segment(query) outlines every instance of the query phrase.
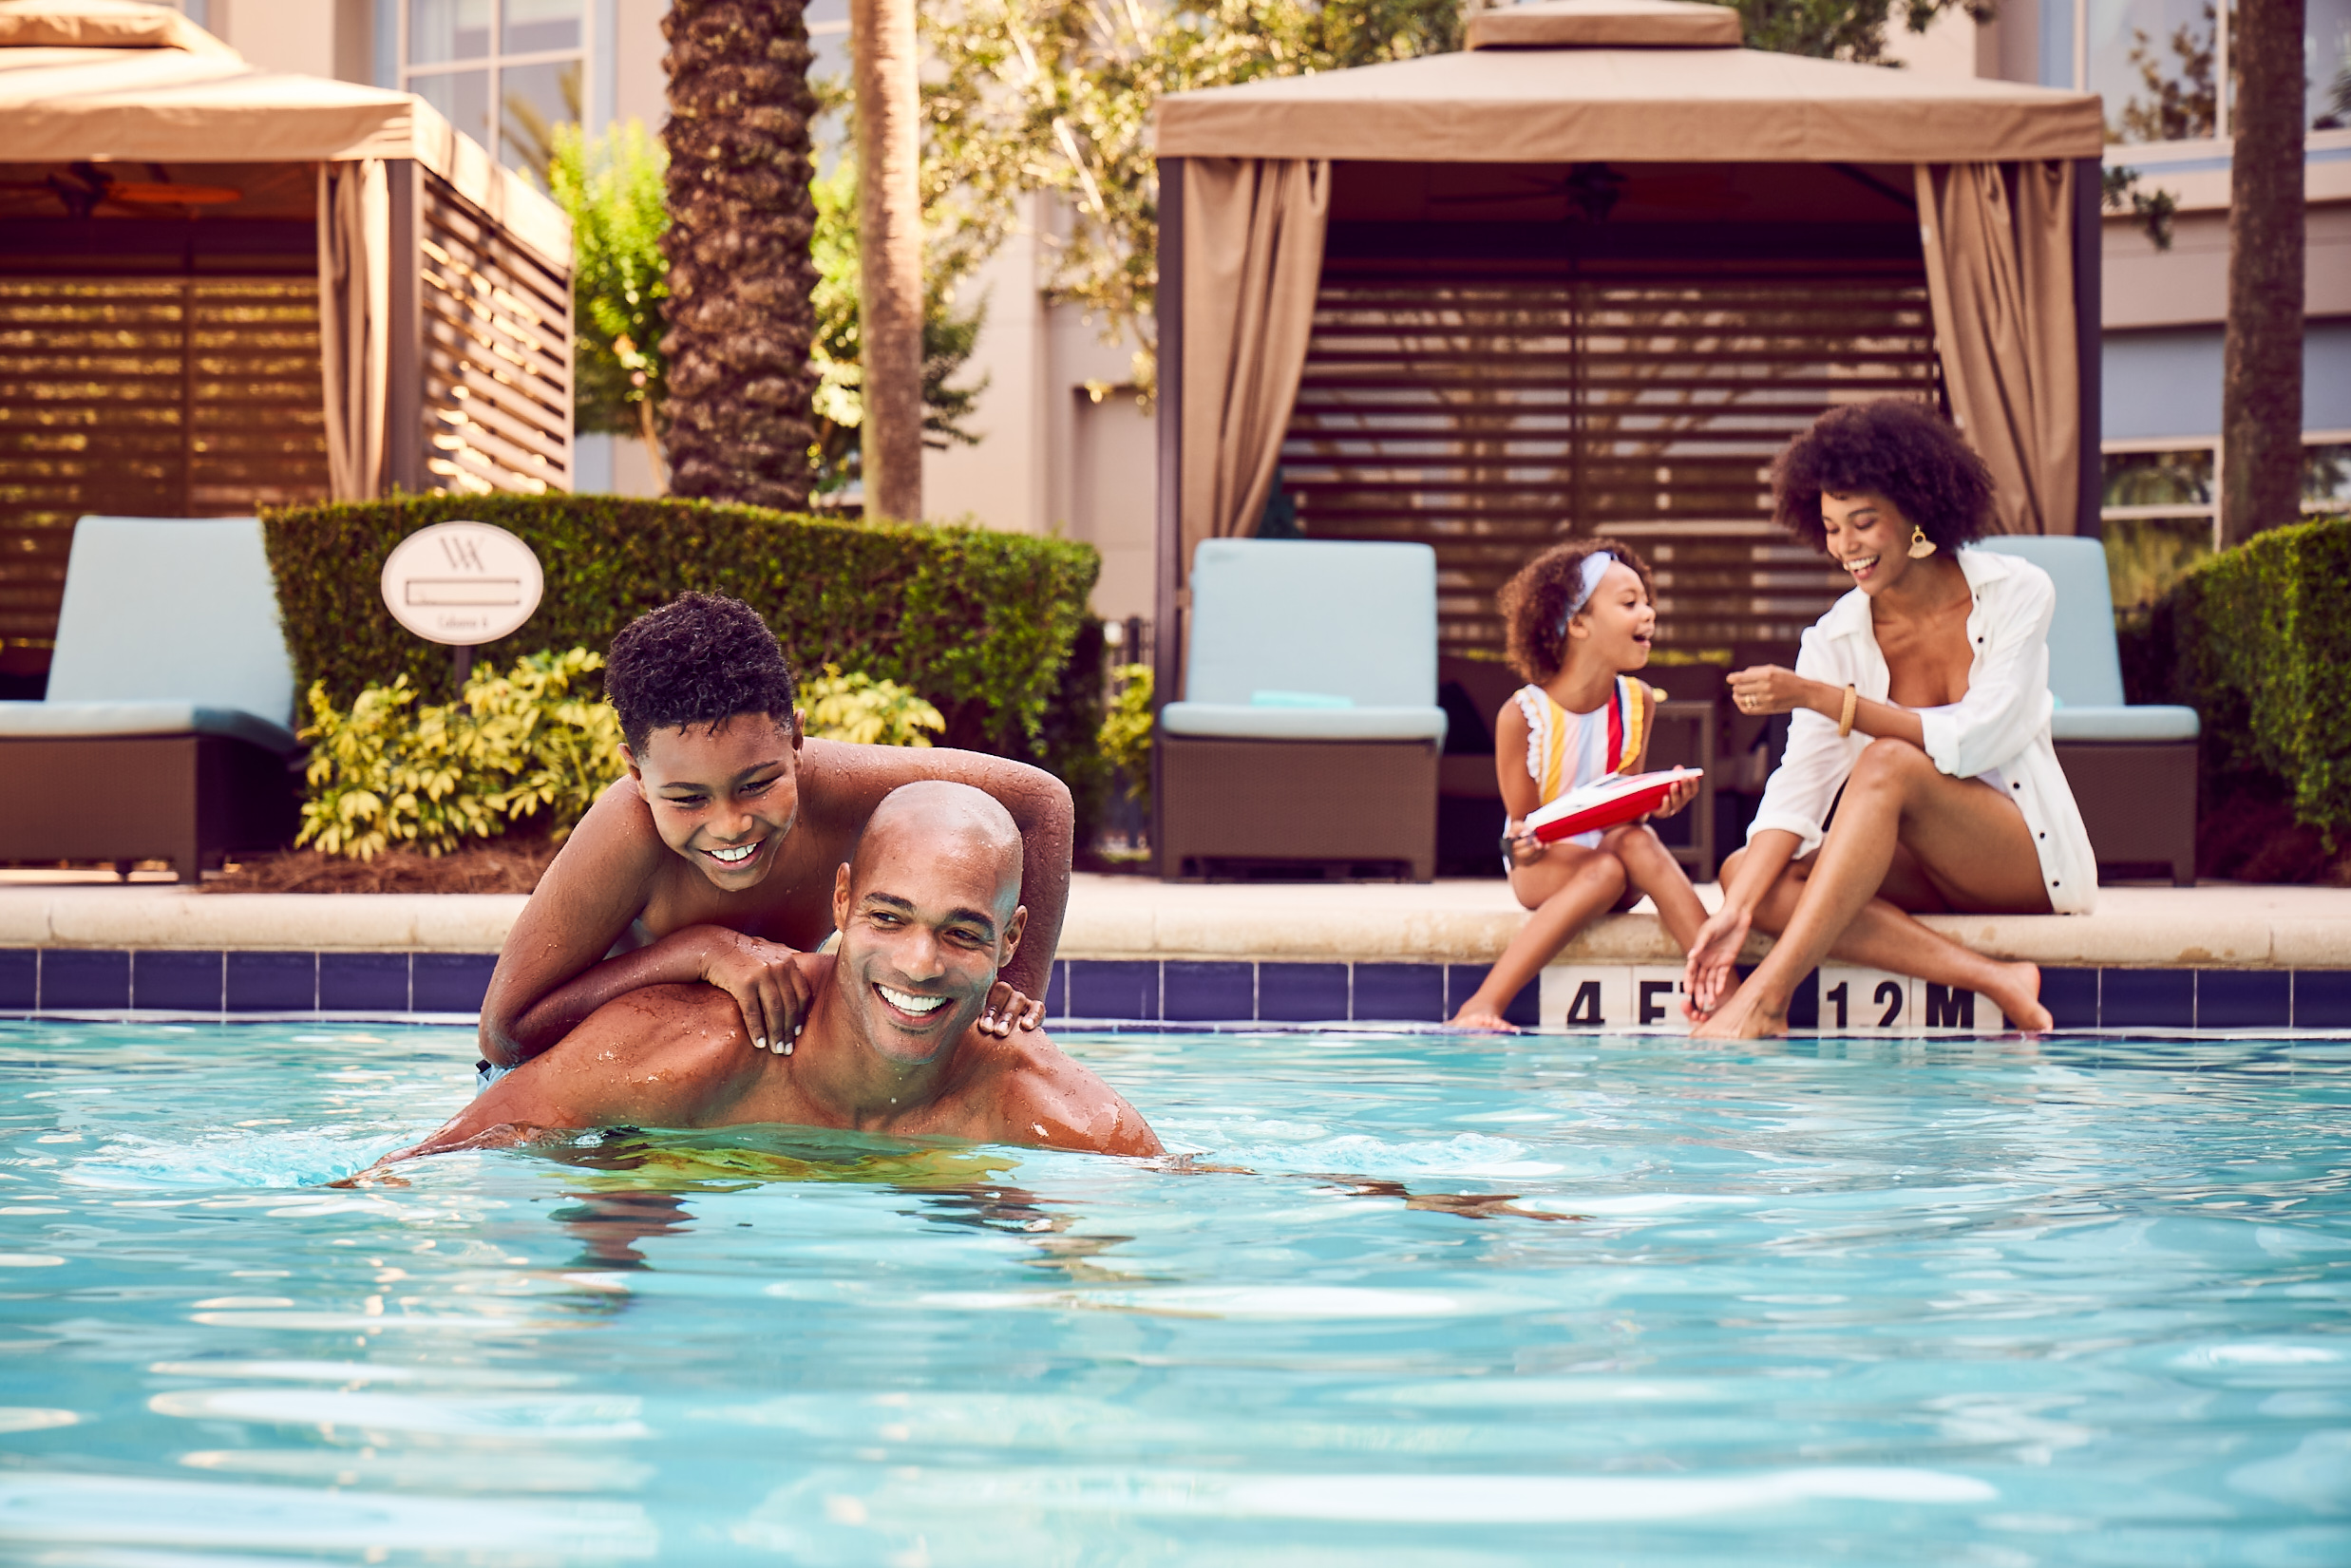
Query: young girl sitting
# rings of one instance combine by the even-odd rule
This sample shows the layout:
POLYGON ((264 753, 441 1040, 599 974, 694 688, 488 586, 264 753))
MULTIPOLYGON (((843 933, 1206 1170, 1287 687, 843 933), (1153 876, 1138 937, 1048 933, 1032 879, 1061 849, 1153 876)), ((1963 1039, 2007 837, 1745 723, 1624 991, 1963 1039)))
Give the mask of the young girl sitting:
MULTIPOLYGON (((1629 908, 1643 893, 1653 898, 1667 932, 1687 952, 1707 916, 1682 868, 1643 821, 1545 844, 1523 831, 1525 818, 1567 791, 1610 776, 1643 771, 1655 703, 1650 688, 1623 673, 1645 667, 1656 624, 1649 569, 1628 546, 1604 538, 1559 545, 1529 561, 1498 595, 1511 666, 1529 682, 1502 708, 1495 724, 1497 770, 1507 817, 1504 846, 1512 891, 1532 916, 1452 1021, 1457 1028, 1509 1029, 1502 1014, 1519 992, 1578 931, 1602 911, 1629 908)), ((1697 790, 1695 777, 1669 795, 1655 815, 1670 815, 1687 804, 1697 790)))

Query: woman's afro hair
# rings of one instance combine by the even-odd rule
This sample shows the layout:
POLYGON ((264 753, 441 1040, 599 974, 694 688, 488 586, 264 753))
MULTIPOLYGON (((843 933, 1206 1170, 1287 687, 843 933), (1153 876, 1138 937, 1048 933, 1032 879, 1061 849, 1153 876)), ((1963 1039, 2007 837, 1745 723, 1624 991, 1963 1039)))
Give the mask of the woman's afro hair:
POLYGON ((1955 428, 1923 404, 1889 399, 1835 407, 1822 415, 1777 456, 1772 470, 1775 520, 1788 531, 1825 554, 1826 531, 1821 513, 1822 493, 1873 492, 1891 501, 1904 518, 1947 552, 1981 538, 1990 527, 1994 486, 1988 468, 1955 428))
POLYGON ((1501 589, 1496 602, 1506 627, 1507 660, 1526 681, 1543 685, 1557 675, 1563 664, 1562 615, 1567 604, 1580 590, 1583 561, 1594 553, 1606 553, 1633 570, 1640 580, 1644 595, 1655 603, 1655 586, 1650 568, 1629 545, 1610 538, 1590 538, 1554 546, 1530 560, 1501 589))
POLYGON ((788 727, 798 697, 794 674, 771 631, 751 607, 729 597, 689 592, 634 620, 614 638, 608 657, 604 687, 631 747, 641 754, 654 729, 705 726, 715 730, 739 714, 763 713, 788 727))

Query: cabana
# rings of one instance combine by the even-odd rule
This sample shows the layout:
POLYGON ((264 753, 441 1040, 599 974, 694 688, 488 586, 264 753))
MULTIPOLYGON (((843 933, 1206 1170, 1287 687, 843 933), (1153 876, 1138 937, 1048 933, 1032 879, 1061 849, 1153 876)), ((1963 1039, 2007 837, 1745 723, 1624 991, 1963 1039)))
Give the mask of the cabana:
POLYGON ((2003 532, 2066 534, 2096 531, 2101 112, 2095 96, 1993 81, 1959 81, 1744 48, 1734 10, 1670 0, 1546 0, 1473 16, 1465 52, 1169 96, 1159 104, 1161 395, 1157 652, 1163 695, 1179 697, 1186 571, 1202 539, 1254 535, 1270 514, 1313 538, 1416 540, 1438 552, 1441 639, 1447 652, 1498 653, 1493 589, 1541 544, 1566 532, 1633 537, 1660 568, 1666 638, 1686 648, 1784 651, 1839 589, 1817 558, 1770 529, 1765 463, 1784 439, 1833 403, 1891 394, 1942 402, 1995 470, 2003 532))
POLYGON ((176 12, 123 0, 0 0, 0 672, 35 677, 47 668, 74 521, 85 513, 174 517, 249 515, 263 504, 408 492, 569 489, 572 482, 571 236, 564 215, 413 95, 258 69, 176 12))

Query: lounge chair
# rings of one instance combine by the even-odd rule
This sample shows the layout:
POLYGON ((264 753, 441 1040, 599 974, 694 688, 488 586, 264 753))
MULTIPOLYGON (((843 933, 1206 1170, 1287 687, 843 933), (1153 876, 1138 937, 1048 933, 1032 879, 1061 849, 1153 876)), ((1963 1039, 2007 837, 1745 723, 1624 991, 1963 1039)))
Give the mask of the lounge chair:
POLYGON ((75 527, 46 701, 0 703, 0 862, 172 860, 180 880, 193 882, 226 852, 275 848, 291 839, 296 818, 298 759, 303 748, 292 731, 294 675, 280 628, 274 583, 256 518, 176 520, 85 517, 75 527))
POLYGON ((1166 704, 1159 716, 1158 849, 1162 875, 1168 878, 1277 876, 1431 878, 1434 870, 1439 759, 1448 723, 1437 700, 1436 557, 1425 544, 1212 538, 1197 547, 1191 581, 1192 607, 1184 701, 1166 704))
POLYGON ((2126 705, 2114 629, 2112 592, 2104 547, 2098 539, 2060 536, 2003 536, 1982 541, 1981 547, 2029 560, 2050 575, 2057 590, 2057 607, 2049 637, 2051 689, 2057 701, 2052 726, 2056 752, 2073 789, 2103 876, 2113 869, 2165 866, 2177 885, 2193 885, 2200 716, 2189 707, 2126 705))

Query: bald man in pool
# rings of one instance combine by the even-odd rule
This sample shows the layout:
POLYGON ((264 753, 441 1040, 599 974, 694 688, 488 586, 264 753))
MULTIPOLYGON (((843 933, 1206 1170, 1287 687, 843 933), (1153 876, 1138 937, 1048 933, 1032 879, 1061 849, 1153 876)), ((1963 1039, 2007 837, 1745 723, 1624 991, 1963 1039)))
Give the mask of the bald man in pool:
POLYGON ((1145 1157, 1164 1152, 1152 1129, 1125 1100, 1037 1032, 984 1033, 976 1026, 997 973, 1016 953, 1028 913, 1019 903, 1023 841, 1009 812, 986 793, 965 784, 928 780, 894 789, 875 810, 850 860, 836 872, 832 916, 841 939, 836 954, 801 955, 814 997, 799 1036, 765 1052, 750 1048, 740 1009, 727 992, 706 984, 649 986, 609 1001, 554 1047, 500 1080, 430 1138, 387 1162, 456 1149, 523 1143, 541 1130, 626 1125, 670 1128, 771 1123, 1145 1157))

